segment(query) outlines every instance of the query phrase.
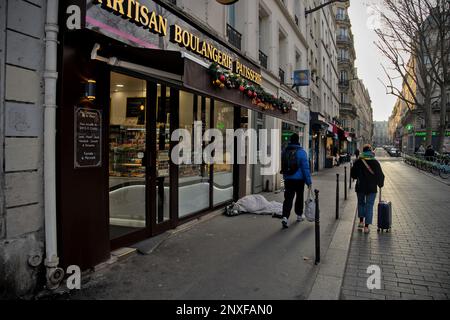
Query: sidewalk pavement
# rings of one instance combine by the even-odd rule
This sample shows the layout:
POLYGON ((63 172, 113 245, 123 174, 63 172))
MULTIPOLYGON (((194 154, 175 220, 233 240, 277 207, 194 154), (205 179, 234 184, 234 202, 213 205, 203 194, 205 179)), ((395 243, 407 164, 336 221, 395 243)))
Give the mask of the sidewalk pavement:
MULTIPOLYGON (((419 172, 416 168, 409 166, 401 161, 391 162, 381 161, 382 167, 386 177, 385 185, 382 196, 384 200, 392 201, 393 215, 392 231, 388 233, 378 233, 374 226, 369 235, 362 234, 355 229, 352 240, 345 276, 341 298, 350 300, 357 299, 373 299, 380 300, 403 299, 450 299, 450 187, 433 177, 419 172), (366 269, 371 265, 378 265, 381 269, 381 289, 368 290, 366 283, 369 276, 366 269)), ((374 221, 376 227, 377 220, 375 209, 374 221)))
MULTIPOLYGON (((295 223, 295 214, 291 215, 289 228, 284 231, 281 227, 281 220, 266 216, 247 214, 232 217, 216 214, 203 217, 187 226, 180 226, 181 231, 176 229, 159 237, 137 245, 144 254, 138 254, 100 270, 84 278, 81 291, 73 291, 66 299, 189 299, 196 300, 209 299, 338 299, 347 257, 356 204, 354 190, 348 191, 348 200, 344 202, 344 187, 343 183, 344 165, 339 167, 324 170, 313 177, 313 188, 320 190, 321 265, 315 266, 315 224, 305 221, 301 223, 295 223), (340 202, 341 220, 335 221, 336 173, 340 173, 340 202)), ((283 193, 264 193, 268 200, 283 201, 283 193)))

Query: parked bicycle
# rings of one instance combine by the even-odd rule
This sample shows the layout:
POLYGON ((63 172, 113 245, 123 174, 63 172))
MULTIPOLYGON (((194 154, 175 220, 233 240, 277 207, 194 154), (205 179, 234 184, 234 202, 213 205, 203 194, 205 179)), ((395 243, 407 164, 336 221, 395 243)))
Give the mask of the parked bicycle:
POLYGON ((422 155, 418 155, 410 156, 412 155, 403 154, 403 161, 407 164, 415 167, 421 170, 432 173, 434 175, 438 175, 442 178, 447 180, 450 175, 450 159, 449 155, 437 155, 431 159, 427 159, 422 155))

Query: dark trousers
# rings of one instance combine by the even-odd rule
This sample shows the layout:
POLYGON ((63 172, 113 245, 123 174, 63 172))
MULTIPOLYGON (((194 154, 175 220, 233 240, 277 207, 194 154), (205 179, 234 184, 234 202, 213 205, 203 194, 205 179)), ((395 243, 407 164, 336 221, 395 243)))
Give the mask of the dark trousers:
POLYGON ((305 182, 304 180, 284 180, 285 188, 285 194, 284 192, 285 199, 283 205, 283 217, 289 218, 293 203, 294 198, 296 194, 295 212, 298 216, 302 216, 303 212, 304 190, 305 182))

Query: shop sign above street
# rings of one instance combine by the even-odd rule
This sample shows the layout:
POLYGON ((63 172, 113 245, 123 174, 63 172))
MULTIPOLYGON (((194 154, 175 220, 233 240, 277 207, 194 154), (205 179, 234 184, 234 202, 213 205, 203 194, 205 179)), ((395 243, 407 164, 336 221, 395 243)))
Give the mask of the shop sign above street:
MULTIPOLYGON (((161 37, 166 37, 170 30, 169 41, 202 57, 240 75, 248 80, 258 84, 262 84, 262 75, 257 71, 250 67, 242 61, 234 58, 228 53, 209 42, 202 40, 197 35, 176 23, 170 23, 167 17, 163 14, 161 10, 152 10, 149 5, 144 4, 144 1, 135 1, 93 0, 93 3, 116 16, 120 17, 132 25, 133 24, 161 37)), ((124 32, 120 30, 120 35, 124 32)))

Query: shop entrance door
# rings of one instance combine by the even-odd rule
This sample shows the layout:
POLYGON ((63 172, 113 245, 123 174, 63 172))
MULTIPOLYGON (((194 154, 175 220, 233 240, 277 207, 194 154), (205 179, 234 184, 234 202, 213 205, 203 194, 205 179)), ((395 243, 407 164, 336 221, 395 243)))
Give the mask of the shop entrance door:
POLYGON ((147 130, 149 122, 147 111, 147 85, 146 80, 111 71, 110 90, 109 143, 109 221, 110 239, 114 243, 124 239, 131 234, 143 233, 147 226, 147 213, 148 193, 147 183, 148 173, 146 164, 147 146, 147 130))
POLYGON ((170 160, 171 141, 170 137, 173 126, 170 110, 178 104, 178 90, 150 81, 116 72, 111 72, 110 93, 109 142, 109 225, 111 245, 112 249, 139 241, 174 227, 174 218, 177 208, 171 203, 177 201, 173 196, 173 179, 177 173, 170 160))

